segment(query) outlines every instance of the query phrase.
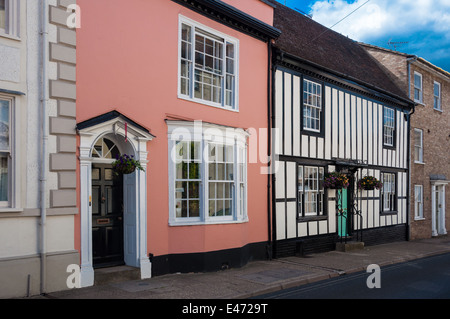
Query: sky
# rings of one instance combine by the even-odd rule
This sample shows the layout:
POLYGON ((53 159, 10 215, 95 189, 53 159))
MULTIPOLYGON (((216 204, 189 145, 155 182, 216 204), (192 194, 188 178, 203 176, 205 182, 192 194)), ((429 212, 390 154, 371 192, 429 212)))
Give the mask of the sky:
POLYGON ((332 29, 354 40, 418 56, 445 70, 450 72, 450 0, 276 0, 293 9, 312 16, 312 19, 329 28, 335 25, 332 29))

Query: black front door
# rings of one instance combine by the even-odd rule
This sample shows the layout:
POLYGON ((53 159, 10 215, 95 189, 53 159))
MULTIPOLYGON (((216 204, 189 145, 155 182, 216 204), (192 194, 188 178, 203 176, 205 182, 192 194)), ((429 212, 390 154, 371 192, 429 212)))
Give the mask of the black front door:
POLYGON ((121 175, 117 176, 114 172, 111 165, 99 164, 92 164, 92 228, 93 234, 92 238, 93 242, 93 263, 95 268, 124 264, 123 233, 123 178, 121 175))

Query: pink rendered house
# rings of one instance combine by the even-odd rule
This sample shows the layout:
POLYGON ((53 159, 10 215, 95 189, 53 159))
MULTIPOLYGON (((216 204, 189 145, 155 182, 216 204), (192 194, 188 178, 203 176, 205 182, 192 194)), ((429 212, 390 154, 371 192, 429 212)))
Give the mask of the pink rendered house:
POLYGON ((273 5, 263 0, 194 0, 190 1, 154 0, 150 1, 128 0, 126 9, 119 0, 77 0, 81 13, 81 27, 77 31, 77 68, 78 194, 80 213, 75 218, 75 245, 81 255, 81 286, 94 285, 95 269, 123 264, 140 269, 141 279, 172 272, 203 271, 242 266, 250 260, 267 258, 270 230, 268 194, 267 159, 260 156, 267 153, 267 134, 270 95, 270 44, 280 33, 273 26, 273 5), (143 169, 130 174, 118 175, 112 170, 112 162, 124 153, 140 161, 143 169))

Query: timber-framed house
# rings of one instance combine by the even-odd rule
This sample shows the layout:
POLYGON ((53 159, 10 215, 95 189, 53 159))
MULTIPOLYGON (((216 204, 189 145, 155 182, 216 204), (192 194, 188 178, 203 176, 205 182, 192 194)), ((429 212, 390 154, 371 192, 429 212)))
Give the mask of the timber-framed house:
POLYGON ((332 250, 336 248, 336 242, 361 241, 368 245, 407 239, 408 223, 409 121, 413 103, 397 86, 374 59, 356 42, 321 25, 308 17, 277 3, 275 9, 274 26, 283 33, 272 45, 272 95, 271 124, 273 131, 272 150, 275 155, 272 178, 272 238, 274 257, 332 250), (364 189, 360 182, 372 177, 383 184, 382 188, 364 189), (347 185, 332 185, 333 177, 342 178, 347 185))

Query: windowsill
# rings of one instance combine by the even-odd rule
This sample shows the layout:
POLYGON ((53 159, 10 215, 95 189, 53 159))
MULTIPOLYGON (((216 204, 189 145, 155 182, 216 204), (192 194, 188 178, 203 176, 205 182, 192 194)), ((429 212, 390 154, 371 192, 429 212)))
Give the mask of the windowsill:
POLYGON ((0 207, 0 214, 5 213, 18 213, 23 212, 23 208, 13 208, 3 207, 5 208, 0 207))
POLYGON ((433 108, 433 110, 439 112, 439 113, 443 113, 443 111, 444 110, 440 109, 433 108))
POLYGON ((297 222, 302 222, 315 221, 326 220, 328 219, 328 215, 322 215, 318 216, 311 216, 299 217, 297 218, 297 222))
POLYGON ((415 164, 425 165, 425 162, 414 161, 414 165, 415 164))
POLYGON ((16 41, 21 41, 21 38, 19 37, 10 35, 5 33, 1 31, 0 32, 0 38, 5 38, 16 41))
POLYGON ((416 217, 415 216, 414 221, 420 221, 427 220, 423 217, 416 217))
POLYGON ((169 226, 171 227, 184 226, 206 226, 210 225, 227 224, 239 224, 246 223, 249 221, 247 217, 246 219, 240 220, 228 220, 212 221, 210 220, 206 222, 207 221, 197 221, 199 220, 193 221, 169 221, 169 226))
POLYGON ((394 145, 389 145, 383 144, 383 148, 386 149, 392 150, 396 150, 396 146, 394 145))
POLYGON ((316 131, 311 130, 303 128, 301 130, 301 134, 303 135, 319 137, 324 137, 324 130, 316 131))
POLYGON ((421 101, 414 100, 415 104, 416 102, 418 106, 419 105, 423 107, 426 107, 426 104, 425 104, 421 101))
POLYGON ((238 108, 234 109, 228 107, 222 106, 219 104, 198 99, 188 97, 181 94, 178 94, 178 98, 183 100, 195 103, 212 107, 223 110, 228 111, 239 113, 239 109, 238 108))
POLYGON ((393 215, 397 215, 398 212, 396 211, 384 211, 379 214, 383 216, 393 215))
POLYGON ((381 212, 380 215, 382 216, 397 215, 398 212, 395 210, 391 210, 393 211, 389 211, 381 212))

